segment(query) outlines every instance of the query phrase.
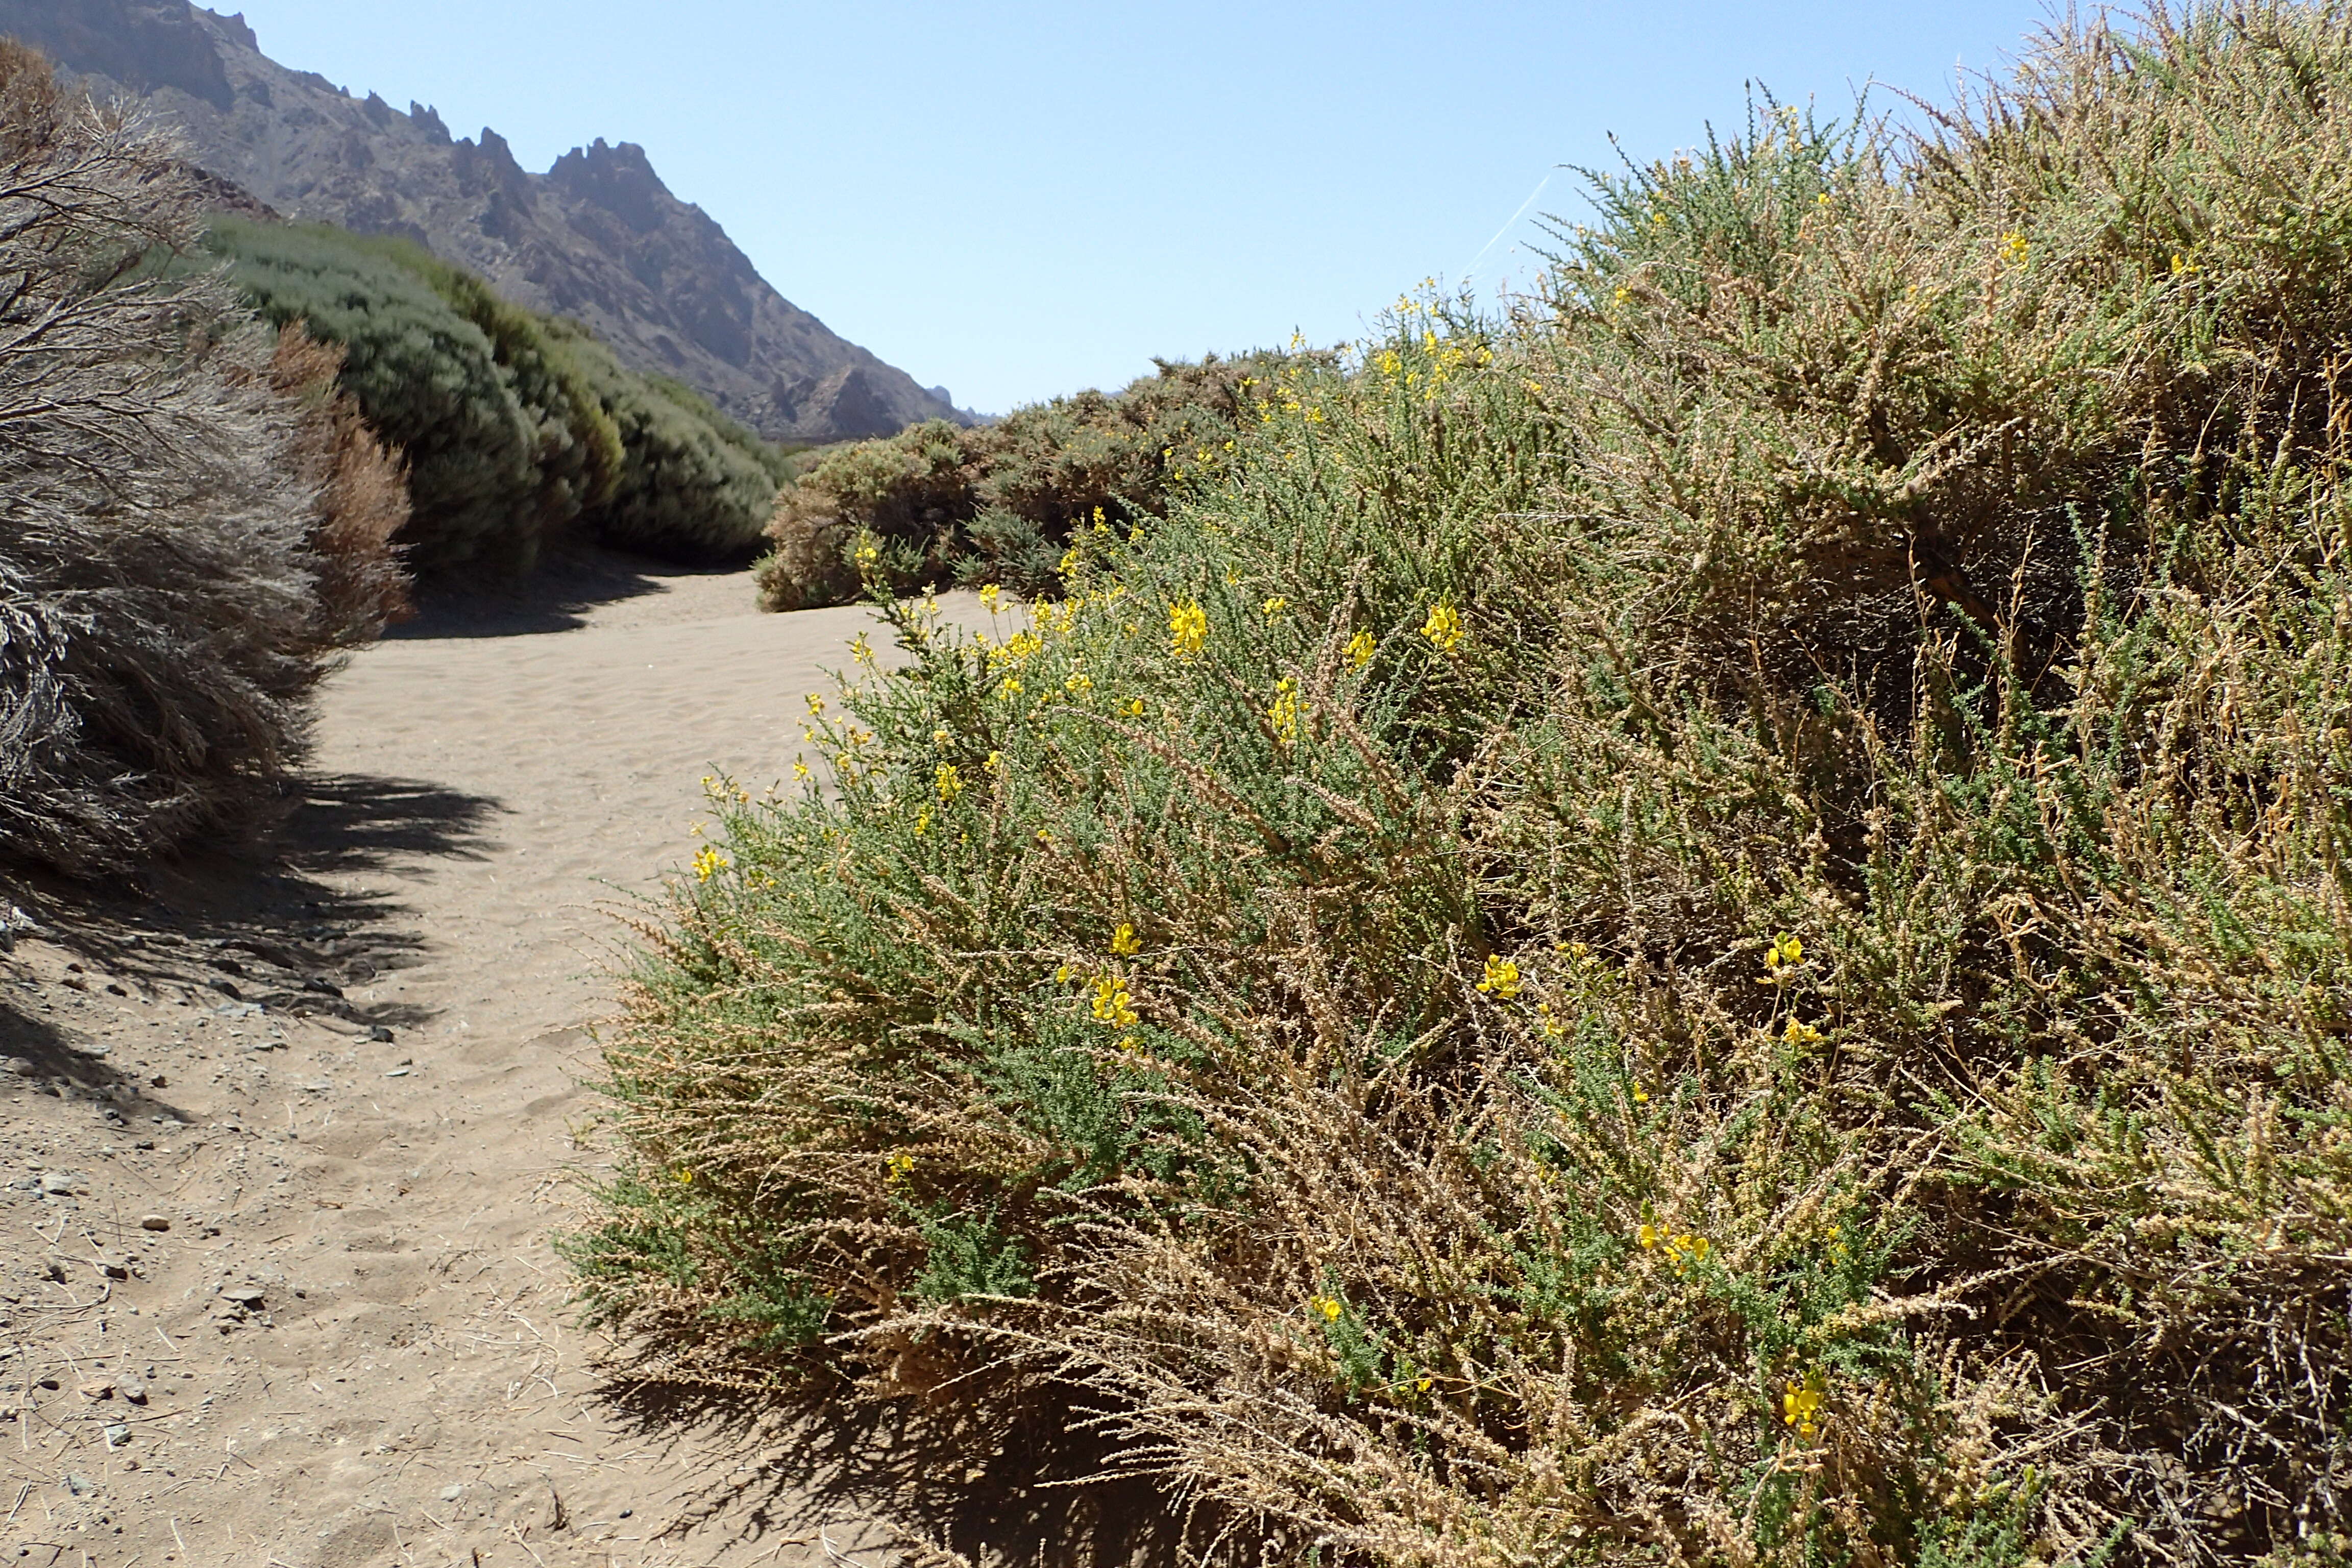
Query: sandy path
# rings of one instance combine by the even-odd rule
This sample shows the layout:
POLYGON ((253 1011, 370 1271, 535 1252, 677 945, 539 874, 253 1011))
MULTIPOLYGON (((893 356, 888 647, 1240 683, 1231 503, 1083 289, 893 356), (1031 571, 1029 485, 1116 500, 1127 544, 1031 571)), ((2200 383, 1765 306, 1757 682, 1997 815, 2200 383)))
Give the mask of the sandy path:
MULTIPOLYGON (((325 690, 313 802, 289 830, 300 848, 284 872, 192 876, 89 939, 59 923, 0 963, 0 1126, 7 1133, 0 1191, 0 1552, 10 1560, 101 1564, 710 1564, 824 1562, 824 1513, 776 1478, 657 1423, 639 1426, 599 1391, 591 1339, 565 1326, 563 1275, 548 1249, 591 1100, 576 1085, 593 1067, 583 1026, 607 1006, 620 902, 692 854, 701 774, 725 770, 756 789, 791 771, 803 700, 866 617, 856 609, 761 616, 743 577, 667 576, 648 592, 560 615, 449 610, 359 656, 325 690), (347 1000, 302 988, 312 969, 347 1000)), ((830 1543, 855 1551, 858 1531, 835 1523, 830 1543)))

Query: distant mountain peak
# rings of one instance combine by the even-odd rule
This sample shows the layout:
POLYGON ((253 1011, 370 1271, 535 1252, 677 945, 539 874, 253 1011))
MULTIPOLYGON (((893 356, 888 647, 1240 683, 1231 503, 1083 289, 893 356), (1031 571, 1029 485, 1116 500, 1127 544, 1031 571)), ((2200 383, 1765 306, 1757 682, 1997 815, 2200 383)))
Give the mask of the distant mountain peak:
POLYGON ((372 89, 361 100, 320 76, 270 61, 241 14, 220 15, 181 0, 0 0, 0 30, 37 46, 99 88, 136 92, 183 126, 197 161, 215 175, 289 217, 408 237, 478 273, 517 304, 583 321, 632 368, 670 376, 700 391, 733 417, 773 438, 823 441, 884 434, 926 418, 964 419, 940 388, 925 388, 780 296, 707 213, 670 193, 640 144, 598 139, 562 155, 544 175, 522 169, 504 138, 486 126, 476 138, 454 138, 436 110, 412 101, 405 114, 372 89))
POLYGON ((576 147, 558 159, 545 176, 551 184, 574 197, 623 218, 636 233, 648 233, 660 226, 665 218, 664 203, 676 200, 657 175, 641 145, 624 142, 611 147, 600 137, 585 149, 576 147))

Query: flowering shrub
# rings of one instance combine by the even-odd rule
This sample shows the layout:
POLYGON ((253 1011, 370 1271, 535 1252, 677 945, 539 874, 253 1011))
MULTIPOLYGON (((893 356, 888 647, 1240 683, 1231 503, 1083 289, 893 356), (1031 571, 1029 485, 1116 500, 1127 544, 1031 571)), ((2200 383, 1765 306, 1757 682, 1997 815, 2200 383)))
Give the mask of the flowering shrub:
POLYGON ((2352 1523, 2348 1439, 2352 929, 2339 862, 2352 826, 2352 585, 2346 582, 2344 212, 2352 210, 2352 37, 2333 10, 2259 7, 2158 19, 2129 45, 2090 23, 2045 37, 2009 85, 1902 146, 1768 107, 1744 139, 1603 187, 1605 224, 1571 237, 1542 306, 1497 322, 1421 300, 1340 366, 1291 365, 1252 391, 1231 461, 1144 528, 1086 527, 1024 620, 963 636, 866 573, 910 661, 815 717, 833 776, 767 803, 716 798, 731 865, 688 881, 605 1045, 622 1164, 602 1223, 568 1242, 590 1310, 635 1335, 653 1374, 722 1384, 864 1388, 987 1474, 1045 1452, 1044 1427, 1095 1433, 1097 1478, 1156 1477, 1167 1500, 1133 1525, 1210 1561, 1404 1564, 2332 1562, 2352 1523), (2277 191, 2332 193, 2282 216, 2277 191))

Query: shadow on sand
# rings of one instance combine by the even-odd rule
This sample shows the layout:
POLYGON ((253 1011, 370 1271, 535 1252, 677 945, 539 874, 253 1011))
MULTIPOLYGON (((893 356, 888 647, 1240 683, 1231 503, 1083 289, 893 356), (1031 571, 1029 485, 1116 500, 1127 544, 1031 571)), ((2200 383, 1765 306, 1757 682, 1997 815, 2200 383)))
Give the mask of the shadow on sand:
POLYGON ((663 593, 678 578, 740 574, 741 563, 706 569, 654 563, 643 558, 582 546, 550 554, 529 576, 512 583, 473 587, 451 583, 421 586, 418 613, 411 619, 385 630, 385 640, 491 637, 568 631, 585 626, 587 612, 601 605, 663 593))
MULTIPOLYGON (((423 1023, 425 1013, 399 1004, 354 1005, 343 993, 415 963, 426 942, 410 909, 363 885, 368 874, 416 857, 481 858, 489 851, 487 826, 504 808, 496 801, 413 780, 352 775, 305 775, 289 782, 284 813, 272 830, 249 843, 196 852, 131 879, 94 886, 34 871, 0 880, 0 895, 34 917, 35 934, 58 942, 122 983, 211 991, 220 1005, 341 1019, 360 1028, 387 1030, 423 1023)), ((21 996, 0 993, 0 1052, 26 1059, 40 1078, 126 1110, 152 1109, 148 1091, 159 1085, 125 1077, 26 1010, 21 996)))
POLYGON ((984 1391, 962 1390, 940 1399, 881 1402, 784 1396, 615 1378, 602 1390, 608 1405, 648 1439, 693 1437, 739 1461, 682 1503, 676 1529, 685 1534, 723 1518, 742 1544, 757 1547, 779 1537, 820 1541, 835 1550, 826 1561, 982 1565, 986 1568, 1171 1568, 1195 1558, 1214 1530, 1212 1510, 1192 1510, 1149 1477, 1103 1476, 1112 1446, 1073 1404, 1055 1408, 1030 1390, 1015 1400, 992 1401, 984 1391))

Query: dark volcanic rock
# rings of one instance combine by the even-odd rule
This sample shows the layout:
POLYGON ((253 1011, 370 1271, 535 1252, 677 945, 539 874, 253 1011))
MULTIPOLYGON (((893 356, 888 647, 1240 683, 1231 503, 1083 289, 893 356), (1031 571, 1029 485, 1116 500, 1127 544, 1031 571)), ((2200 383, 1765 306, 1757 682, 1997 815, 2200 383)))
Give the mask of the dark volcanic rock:
POLYGON ((222 16, 179 0, 0 0, 0 28, 44 49, 100 92, 132 90, 185 130, 193 158, 244 208, 408 237, 479 273, 517 304, 583 321, 633 368, 670 376, 702 392, 726 412, 772 438, 821 441, 887 434, 922 418, 963 419, 945 396, 839 337, 774 291, 710 216, 668 192, 640 146, 600 141, 563 155, 545 175, 523 170, 503 139, 486 127, 478 139, 455 139, 434 110, 413 102, 405 114, 374 94, 355 100, 319 75, 290 70, 265 58, 241 16, 222 16))
MULTIPOLYGON (((211 31, 182 0, 0 0, 0 31, 33 44, 79 72, 100 75, 142 93, 168 88, 225 111, 232 105, 232 90, 211 31)), ((215 26, 240 32, 249 46, 253 37, 239 16, 217 19, 215 26)))

